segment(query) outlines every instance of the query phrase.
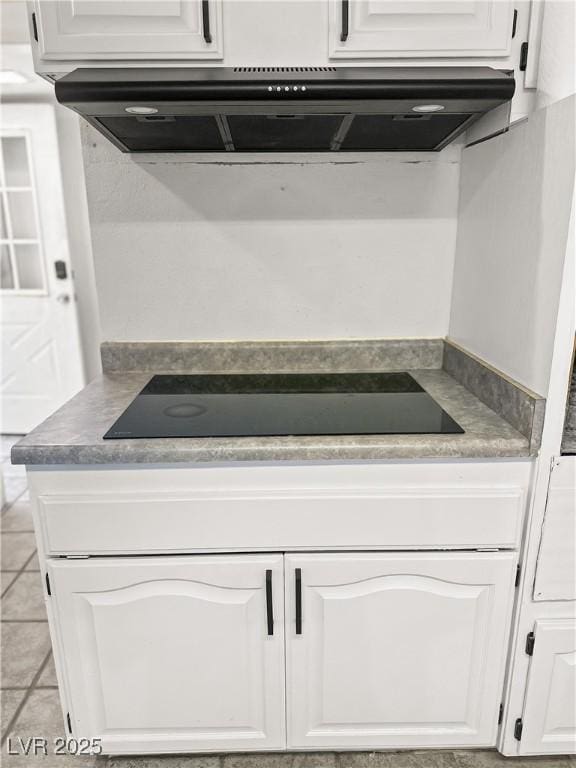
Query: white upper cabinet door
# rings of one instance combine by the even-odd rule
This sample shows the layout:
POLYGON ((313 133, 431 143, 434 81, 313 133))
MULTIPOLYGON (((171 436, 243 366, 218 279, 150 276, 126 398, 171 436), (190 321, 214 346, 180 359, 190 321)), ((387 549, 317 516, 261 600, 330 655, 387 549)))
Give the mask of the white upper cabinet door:
POLYGON ((347 0, 330 0, 330 56, 341 58, 452 57, 504 57, 510 54, 513 12, 513 3, 507 0, 347 0))
POLYGON ((523 727, 519 750, 521 754, 573 754, 576 749, 576 621, 572 619, 537 620, 534 631, 534 649, 530 667, 523 720, 523 727))
POLYGON ((396 553, 302 555, 286 556, 287 714, 289 748, 329 747, 334 749, 481 746, 495 745, 514 586, 515 553, 494 553, 396 553))
POLYGON ((178 59, 222 59, 222 0, 88 0, 36 0, 34 7, 40 55, 43 59, 54 60, 178 59))
POLYGON ((56 649, 63 675, 73 733, 76 737, 101 738, 104 753, 134 753, 281 749, 285 747, 284 712, 283 564, 281 555, 238 555, 234 556, 167 557, 51 562, 49 567, 56 632, 56 649))

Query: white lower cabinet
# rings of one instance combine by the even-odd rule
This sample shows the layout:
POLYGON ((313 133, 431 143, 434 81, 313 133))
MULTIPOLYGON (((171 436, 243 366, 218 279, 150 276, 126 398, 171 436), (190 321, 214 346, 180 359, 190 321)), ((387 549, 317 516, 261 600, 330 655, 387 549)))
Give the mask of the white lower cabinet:
POLYGON ((283 555, 212 556, 90 559, 83 561, 52 561, 49 568, 55 622, 60 648, 60 669, 64 677, 73 735, 84 738, 101 738, 104 753, 215 751, 278 749, 285 748, 283 589, 283 555))
POLYGON ((515 553, 413 553, 379 553, 287 555, 285 569, 287 650, 288 748, 369 748, 479 746, 495 744, 514 585, 515 553))
POLYGON ((509 622, 514 590, 515 552, 429 552, 98 557, 80 560, 48 559, 49 599, 56 655, 73 736, 102 739, 104 754, 276 750, 290 748, 326 749, 495 745, 509 622))
POLYGON ((534 643, 526 694, 520 750, 520 754, 573 754, 576 750, 576 619, 547 619, 536 621, 534 629, 534 643))

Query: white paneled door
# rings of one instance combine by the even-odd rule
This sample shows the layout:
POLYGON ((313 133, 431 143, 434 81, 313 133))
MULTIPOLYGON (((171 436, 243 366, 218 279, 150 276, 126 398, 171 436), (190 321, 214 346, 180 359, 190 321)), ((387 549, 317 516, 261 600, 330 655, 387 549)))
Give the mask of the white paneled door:
POLYGON ((36 0, 33 7, 36 14, 41 56, 45 59, 77 59, 95 60, 137 58, 151 59, 222 58, 222 13, 221 0, 85 0, 79 2, 72 0, 36 0))
POLYGON ((51 105, 3 104, 0 136, 0 283, 2 350, 0 430, 5 433, 26 433, 52 413, 83 386, 84 378, 74 291, 69 256, 54 113, 51 105))
POLYGON ((515 553, 413 553, 286 555, 287 732, 288 748, 365 748, 486 746, 495 744, 514 585, 515 553))
POLYGON ((503 57, 509 55, 512 35, 513 3, 508 0, 362 0, 330 0, 330 56, 335 57, 369 58, 424 57, 503 57))
POLYGON ((56 630, 70 698, 68 705, 73 735, 100 739, 105 753, 272 750, 285 748, 283 569, 283 555, 202 556, 137 558, 105 558, 74 562, 52 561, 48 569, 55 606, 56 630))
POLYGON ((572 619, 548 619, 536 621, 534 631, 534 649, 530 664, 528 686, 526 694, 520 754, 575 754, 576 745, 576 620, 572 619))

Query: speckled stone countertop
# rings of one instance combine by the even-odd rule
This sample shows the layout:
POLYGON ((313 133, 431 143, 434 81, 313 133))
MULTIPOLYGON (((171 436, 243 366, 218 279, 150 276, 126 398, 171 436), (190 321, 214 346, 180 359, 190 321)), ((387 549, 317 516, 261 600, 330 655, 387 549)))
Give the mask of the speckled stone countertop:
POLYGON ((576 365, 573 365, 571 380, 571 384, 566 411, 564 429, 561 450, 563 455, 576 455, 576 365))
POLYGON ((257 461, 360 461, 397 459, 526 457, 531 455, 530 441, 442 369, 408 370, 419 383, 465 430, 464 434, 440 435, 196 438, 133 439, 104 441, 102 437, 151 377, 149 372, 108 373, 91 384, 16 445, 12 451, 12 462, 26 465, 163 463, 257 461))

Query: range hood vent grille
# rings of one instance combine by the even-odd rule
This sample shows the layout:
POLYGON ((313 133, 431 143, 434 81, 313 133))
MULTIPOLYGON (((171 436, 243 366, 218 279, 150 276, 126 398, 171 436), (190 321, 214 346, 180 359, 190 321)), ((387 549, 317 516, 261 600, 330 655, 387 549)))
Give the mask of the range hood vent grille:
POLYGON ((234 67, 234 73, 277 73, 281 72, 286 73, 321 72, 337 72, 337 67, 234 67))

